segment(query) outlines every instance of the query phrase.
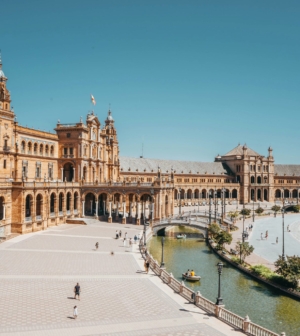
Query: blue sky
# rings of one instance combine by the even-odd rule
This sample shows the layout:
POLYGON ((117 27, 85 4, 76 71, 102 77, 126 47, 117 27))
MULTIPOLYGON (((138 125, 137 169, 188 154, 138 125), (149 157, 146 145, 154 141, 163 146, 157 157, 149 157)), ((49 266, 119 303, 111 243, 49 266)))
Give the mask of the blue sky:
POLYGON ((9 78, 8 85, 12 95, 14 109, 20 124, 52 131, 58 119, 63 123, 78 121, 91 110, 90 93, 94 95, 97 101, 95 112, 103 124, 110 103, 118 132, 121 156, 139 156, 144 141, 144 157, 205 161, 212 161, 217 154, 224 154, 241 142, 266 156, 269 144, 273 147, 276 163, 300 163, 298 146, 300 114, 300 1, 234 1, 121 0, 90 0, 14 1, 0 0, 1 16, 0 46, 2 50, 3 70, 9 78))

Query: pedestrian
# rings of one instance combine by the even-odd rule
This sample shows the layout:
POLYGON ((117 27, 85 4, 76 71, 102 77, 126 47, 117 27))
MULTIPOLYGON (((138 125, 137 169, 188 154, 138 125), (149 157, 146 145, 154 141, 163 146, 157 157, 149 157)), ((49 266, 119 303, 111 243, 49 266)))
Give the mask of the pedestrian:
POLYGON ((77 295, 78 296, 78 300, 80 300, 80 287, 79 283, 77 283, 74 288, 74 298, 75 300, 77 295))
POLYGON ((131 244, 133 244, 132 239, 131 237, 129 240, 130 251, 132 252, 133 245, 131 244))
POLYGON ((140 240, 141 236, 140 238, 140 233, 138 233, 138 240, 140 240))
POLYGON ((119 237, 119 234, 117 229, 116 231, 116 239, 120 238, 119 237))
POLYGON ((120 239, 122 235, 122 231, 120 229, 119 234, 120 239))
POLYGON ((276 237, 276 244, 278 244, 278 237, 276 237))
POLYGON ((134 237, 134 243, 136 244, 137 239, 138 239, 136 235, 134 237))
POLYGON ((261 240, 263 240, 263 233, 261 233, 261 240))
POLYGON ((73 318, 76 319, 78 315, 78 310, 77 306, 74 306, 73 311, 73 318))
POLYGON ((123 242, 123 246, 126 247, 126 238, 124 236, 123 242))
POLYGON ((125 239, 127 239, 127 232, 125 232, 125 239))
POLYGON ((97 241, 95 245, 96 249, 97 250, 98 250, 99 244, 97 241))
POLYGON ((148 261, 146 261, 146 271, 147 275, 149 271, 149 267, 150 265, 148 261))
POLYGON ((287 231, 289 232, 289 224, 287 227, 287 231))
POLYGON ((144 262, 144 269, 146 273, 147 270, 146 263, 146 259, 144 262))

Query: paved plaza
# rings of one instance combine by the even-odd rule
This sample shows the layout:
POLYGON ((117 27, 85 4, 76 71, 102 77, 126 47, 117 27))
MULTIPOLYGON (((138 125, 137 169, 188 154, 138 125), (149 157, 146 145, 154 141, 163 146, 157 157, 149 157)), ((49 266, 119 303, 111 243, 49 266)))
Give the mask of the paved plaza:
POLYGON ((87 220, 87 225, 64 224, 41 232, 19 236, 0 244, 0 293, 1 297, 0 314, 0 335, 38 336, 79 335, 118 335, 201 336, 241 335, 241 333, 197 308, 175 293, 150 271, 147 275, 143 270, 143 261, 136 245, 131 253, 123 244, 122 240, 115 240, 115 231, 121 229, 123 234, 127 231, 129 238, 143 231, 141 226, 102 223, 94 220, 87 220), (73 288, 78 281, 81 287, 81 300, 74 300, 73 288), (76 304, 78 308, 78 318, 73 320, 73 308, 76 304), (99 250, 95 250, 95 242, 99 242, 99 250))

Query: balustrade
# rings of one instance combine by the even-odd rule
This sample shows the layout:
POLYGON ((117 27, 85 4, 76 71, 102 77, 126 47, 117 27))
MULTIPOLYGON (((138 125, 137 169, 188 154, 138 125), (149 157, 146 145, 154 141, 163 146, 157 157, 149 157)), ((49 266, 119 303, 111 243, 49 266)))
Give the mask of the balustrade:
POLYGON ((221 308, 219 312, 219 319, 220 319, 232 325, 241 329, 243 329, 244 319, 241 317, 223 308, 221 308))

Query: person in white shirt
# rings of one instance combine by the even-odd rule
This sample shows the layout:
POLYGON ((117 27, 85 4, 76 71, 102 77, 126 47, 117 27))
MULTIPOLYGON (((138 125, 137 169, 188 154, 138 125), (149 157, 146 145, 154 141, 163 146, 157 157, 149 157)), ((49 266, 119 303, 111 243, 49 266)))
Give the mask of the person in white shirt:
POLYGON ((73 318, 76 319, 78 315, 78 310, 77 306, 74 306, 73 313, 73 318))

